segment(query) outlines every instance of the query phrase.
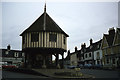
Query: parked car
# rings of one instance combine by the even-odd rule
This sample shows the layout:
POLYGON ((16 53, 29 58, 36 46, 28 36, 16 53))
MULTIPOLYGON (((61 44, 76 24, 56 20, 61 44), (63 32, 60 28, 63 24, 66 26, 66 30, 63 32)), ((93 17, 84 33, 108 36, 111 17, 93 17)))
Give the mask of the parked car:
POLYGON ((10 64, 3 64, 2 67, 3 69, 8 68, 17 68, 17 66, 10 64))
POLYGON ((77 67, 75 66, 69 66, 66 68, 71 69, 75 69, 77 67))
POLYGON ((79 64, 78 66, 77 64, 77 68, 82 68, 80 69, 84 68, 83 64, 79 64))
POLYGON ((96 64, 95 66, 94 64, 94 69, 102 69, 102 65, 100 64, 96 64))
POLYGON ((86 64, 85 63, 84 68, 88 68, 91 69, 93 67, 92 64, 86 64))

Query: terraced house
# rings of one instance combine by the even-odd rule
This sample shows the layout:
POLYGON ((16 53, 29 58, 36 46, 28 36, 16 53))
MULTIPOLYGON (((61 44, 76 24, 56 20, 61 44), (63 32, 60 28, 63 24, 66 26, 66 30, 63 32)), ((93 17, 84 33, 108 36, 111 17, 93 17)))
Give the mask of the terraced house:
POLYGON ((90 46, 85 48, 84 57, 84 64, 90 64, 95 65, 102 64, 101 60, 102 58, 102 51, 100 49, 101 44, 101 40, 98 41, 93 43, 93 41, 94 40, 90 39, 90 46))
POLYGON ((24 66, 23 65, 25 56, 23 52, 20 50, 15 50, 11 49, 11 46, 9 45, 8 44, 7 49, 0 49, 1 52, 2 50, 1 54, 2 53, 0 56, 0 58, 1 58, 3 63, 7 63, 7 65, 12 65, 20 67, 24 66))
POLYGON ((108 32, 110 34, 104 34, 103 37, 102 43, 101 47, 103 55, 102 64, 103 62, 104 67, 113 67, 111 68, 115 67, 119 67, 120 61, 120 28, 116 28, 116 32, 114 28, 110 28, 108 32))

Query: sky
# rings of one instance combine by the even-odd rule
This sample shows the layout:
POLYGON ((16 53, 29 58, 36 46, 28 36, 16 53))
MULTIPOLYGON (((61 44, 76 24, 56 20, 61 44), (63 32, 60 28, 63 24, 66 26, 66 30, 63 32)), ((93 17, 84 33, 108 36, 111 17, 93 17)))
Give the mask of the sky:
MULTIPOLYGON (((67 50, 70 50, 72 53, 74 50, 75 46, 77 46, 79 51, 80 47, 81 49, 81 44, 85 42, 88 47, 90 38, 92 38, 94 43, 95 42, 101 39, 102 39, 104 33, 105 34, 108 32, 109 28, 116 27, 114 28, 118 27, 118 2, 79 2, 75 2, 72 0, 72 2, 46 2, 47 6, 46 8, 47 12, 50 16, 59 26, 61 28, 69 35, 67 44, 67 50)), ((2 6, 2 29, 2 46, 0 46, 0 48, 6 48, 9 43, 13 49, 21 50, 22 48, 22 39, 19 35, 27 28, 43 13, 44 9, 44 2, 4 2, 0 3, 2 6)))

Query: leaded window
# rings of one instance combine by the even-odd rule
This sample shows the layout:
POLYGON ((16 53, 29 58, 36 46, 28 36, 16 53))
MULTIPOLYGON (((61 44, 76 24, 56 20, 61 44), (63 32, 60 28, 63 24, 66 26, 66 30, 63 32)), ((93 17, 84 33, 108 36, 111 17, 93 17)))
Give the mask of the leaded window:
POLYGON ((53 42, 57 42, 57 34, 54 34, 50 33, 49 36, 49 41, 53 42))
POLYGON ((39 34, 37 33, 32 33, 31 36, 31 42, 38 42, 39 40, 39 34))

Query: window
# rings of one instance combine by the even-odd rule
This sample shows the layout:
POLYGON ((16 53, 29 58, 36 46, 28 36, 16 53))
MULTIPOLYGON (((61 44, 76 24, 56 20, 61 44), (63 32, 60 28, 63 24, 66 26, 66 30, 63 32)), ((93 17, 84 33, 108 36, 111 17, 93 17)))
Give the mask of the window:
POLYGON ((26 54, 22 53, 22 57, 26 56, 24 55, 26 54))
POLYGON ((31 36, 31 42, 38 42, 39 40, 39 34, 37 33, 32 33, 31 36))
POLYGON ((107 64, 109 64, 109 59, 107 57, 107 64))
POLYGON ((8 51, 6 51, 5 54, 8 55, 8 51))
POLYGON ((112 61, 114 65, 115 63, 115 59, 113 57, 112 61))
POLYGON ((57 34, 49 34, 49 41, 54 42, 58 41, 57 40, 57 34))
POLYGON ((91 57, 91 53, 89 53, 89 57, 91 57))
POLYGON ((17 53, 16 51, 14 54, 14 57, 18 57, 19 55, 18 51, 17 53))
POLYGON ((99 48, 99 45, 97 45, 97 48, 99 48))
POLYGON ((64 44, 66 44, 66 40, 65 35, 63 39, 64 39, 63 42, 64 40, 64 44))
POLYGON ((97 61, 97 64, 100 64, 100 61, 97 61))
POLYGON ((91 44, 90 48, 91 50, 93 46, 91 44))
POLYGON ((85 54, 86 59, 87 58, 87 54, 85 54))
POLYGON ((99 57, 99 52, 97 52, 97 57, 99 57))

